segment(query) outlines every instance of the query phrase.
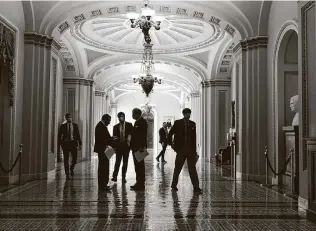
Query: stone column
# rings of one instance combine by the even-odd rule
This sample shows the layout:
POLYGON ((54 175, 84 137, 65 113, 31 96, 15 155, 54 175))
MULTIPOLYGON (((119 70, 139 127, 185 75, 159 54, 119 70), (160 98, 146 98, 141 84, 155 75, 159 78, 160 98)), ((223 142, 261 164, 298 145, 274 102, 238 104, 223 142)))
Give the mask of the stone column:
POLYGON ((253 180, 264 182, 265 178, 265 165, 261 163, 265 163, 264 151, 267 144, 267 43, 268 39, 264 36, 260 36, 244 40, 235 46, 234 53, 239 56, 241 73, 238 77, 237 82, 238 85, 236 95, 237 99, 236 106, 236 114, 238 126, 237 135, 238 140, 237 144, 238 148, 239 156, 237 156, 237 177, 242 179, 253 180))
POLYGON ((192 113, 191 116, 191 120, 195 122, 196 123, 197 137, 197 146, 200 147, 201 147, 201 133, 202 135, 201 128, 201 117, 200 119, 201 113, 201 96, 200 92, 196 92, 198 91, 194 92, 191 92, 190 97, 191 95, 191 109, 192 113))
POLYGON ((106 99, 105 92, 96 90, 95 93, 95 108, 94 123, 94 127, 100 121, 102 117, 106 112, 106 99))
POLYGON ((201 146, 202 156, 207 160, 209 160, 211 156, 211 147, 213 146, 211 140, 211 122, 213 118, 211 114, 211 94, 210 81, 203 81, 202 84, 202 92, 201 119, 202 123, 201 130, 201 146))
POLYGON ((111 111, 111 124, 109 126, 109 131, 111 135, 113 133, 112 129, 113 130, 114 125, 118 123, 117 112, 118 114, 117 109, 117 103, 110 103, 111 111))
POLYGON ((82 150, 78 152, 78 161, 89 160, 91 157, 93 145, 94 123, 94 100, 95 96, 94 89, 94 81, 92 80, 75 77, 72 77, 63 79, 64 87, 64 114, 70 112, 73 116, 73 122, 78 124, 81 137, 82 141, 82 150))
POLYGON ((219 148, 224 148, 227 146, 226 137, 226 133, 228 132, 230 124, 230 80, 220 79, 215 80, 208 80, 202 82, 202 144, 202 149, 204 153, 204 157, 207 161, 215 157, 215 153, 217 153, 219 148))
POLYGON ((60 46, 54 39, 48 36, 35 33, 25 33, 24 36, 25 41, 24 52, 25 57, 24 60, 23 101, 23 108, 22 141, 23 145, 22 166, 22 180, 38 179, 47 177, 47 173, 55 169, 55 156, 57 152, 53 153, 51 142, 54 142, 52 130, 55 126, 51 124, 56 122, 54 115, 55 111, 54 98, 54 85, 56 85, 54 74, 51 70, 53 63, 53 55, 57 56, 60 46))
POLYGON ((231 81, 226 79, 218 79, 216 80, 211 80, 211 98, 214 98, 214 100, 211 100, 212 104, 212 115, 214 118, 213 122, 211 126, 212 130, 211 132, 212 140, 214 145, 211 148, 211 152, 212 156, 216 154, 220 148, 225 148, 228 144, 226 140, 226 135, 229 130, 230 126, 231 110, 231 81))

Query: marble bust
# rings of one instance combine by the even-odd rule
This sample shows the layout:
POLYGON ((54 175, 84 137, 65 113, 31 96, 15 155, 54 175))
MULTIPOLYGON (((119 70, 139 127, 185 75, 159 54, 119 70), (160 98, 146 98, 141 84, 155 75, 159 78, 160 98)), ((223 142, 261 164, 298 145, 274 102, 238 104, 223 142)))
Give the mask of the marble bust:
POLYGON ((290 105, 291 111, 295 112, 296 113, 292 121, 292 126, 299 126, 299 119, 298 104, 299 97, 298 95, 294 95, 296 96, 291 97, 290 101, 290 105))

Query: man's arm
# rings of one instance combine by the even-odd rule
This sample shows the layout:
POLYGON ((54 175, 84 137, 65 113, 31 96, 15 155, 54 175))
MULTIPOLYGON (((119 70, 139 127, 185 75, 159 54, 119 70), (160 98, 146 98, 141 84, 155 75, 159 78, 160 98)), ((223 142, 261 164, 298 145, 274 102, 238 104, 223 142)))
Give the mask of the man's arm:
POLYGON ((60 125, 58 132, 58 143, 61 144, 62 134, 63 136, 62 131, 62 125, 60 125))
POLYGON ((80 135, 79 129, 77 124, 75 124, 77 132, 77 141, 80 147, 81 145, 82 147, 82 143, 80 135))
POLYGON ((193 122, 194 129, 193 133, 194 132, 193 136, 194 134, 194 142, 195 150, 197 150, 197 142, 196 138, 197 140, 196 131, 196 124, 197 123, 193 122))
POLYGON ((172 144, 173 135, 175 134, 176 126, 176 120, 175 122, 171 128, 168 135, 168 141, 167 141, 169 145, 173 145, 172 144))
POLYGON ((139 139, 139 144, 141 148, 140 149, 142 152, 143 148, 147 148, 147 123, 143 118, 141 121, 140 119, 139 126, 140 126, 139 131, 139 135, 138 133, 139 139))

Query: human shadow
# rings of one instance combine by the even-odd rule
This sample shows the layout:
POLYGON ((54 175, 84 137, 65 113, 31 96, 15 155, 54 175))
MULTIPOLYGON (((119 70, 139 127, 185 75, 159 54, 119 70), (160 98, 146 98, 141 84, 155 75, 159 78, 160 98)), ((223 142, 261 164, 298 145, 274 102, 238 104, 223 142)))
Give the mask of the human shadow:
POLYGON ((74 181, 70 180, 67 180, 64 182, 62 200, 62 204, 59 211, 57 215, 58 218, 75 218, 80 217, 80 210, 81 202, 77 200, 76 193, 76 188, 74 184, 74 181))
POLYGON ((190 230, 196 230, 197 226, 197 224, 196 215, 199 202, 199 196, 195 194, 193 194, 192 198, 191 198, 186 217, 184 215, 181 206, 178 196, 178 192, 172 192, 173 206, 174 218, 174 222, 178 228, 175 229, 180 230, 187 230, 187 224, 189 224, 190 228, 190 230))

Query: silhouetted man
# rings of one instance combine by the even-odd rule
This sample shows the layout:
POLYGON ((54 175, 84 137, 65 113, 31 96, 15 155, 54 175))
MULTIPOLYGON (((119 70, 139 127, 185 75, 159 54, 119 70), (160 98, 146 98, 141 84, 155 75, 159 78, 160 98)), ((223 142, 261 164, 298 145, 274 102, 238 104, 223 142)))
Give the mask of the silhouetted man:
POLYGON ((69 112, 65 115, 66 123, 61 124, 58 134, 58 143, 61 144, 63 150, 64 160, 64 167, 67 181, 69 178, 70 180, 69 171, 69 153, 71 153, 72 157, 72 161, 70 169, 70 172, 71 176, 74 176, 74 169, 77 159, 77 149, 81 150, 82 142, 80 136, 78 125, 76 123, 72 123, 72 116, 69 112))
POLYGON ((116 150, 116 160, 113 174, 112 179, 112 181, 116 182, 122 158, 123 158, 122 175, 122 182, 126 184, 126 175, 128 164, 128 163, 130 148, 131 135, 133 127, 131 123, 125 121, 125 115, 123 112, 119 112, 118 115, 119 123, 114 126, 113 128, 113 132, 114 146, 116 150))
POLYGON ((160 142, 162 146, 162 150, 156 158, 156 159, 159 163, 159 158, 161 157, 162 162, 165 163, 167 162, 165 161, 164 157, 168 143, 167 138, 168 140, 168 131, 167 124, 165 121, 162 128, 160 128, 159 133, 159 144, 160 142))
POLYGON ((131 187, 132 190, 144 190, 145 188, 145 164, 144 160, 138 162, 135 156, 135 152, 139 151, 142 152, 147 148, 147 123, 145 119, 141 117, 142 112, 139 108, 135 108, 132 112, 133 119, 136 120, 132 131, 131 140, 131 146, 135 168, 136 176, 136 184, 132 186, 131 187))
POLYGON ((106 156, 105 154, 105 150, 110 146, 112 146, 113 142, 112 138, 109 133, 107 126, 110 124, 111 120, 111 116, 107 114, 105 114, 104 116, 103 114, 101 121, 96 125, 95 132, 95 141, 94 152, 98 153, 98 158, 99 162, 98 167, 98 184, 99 190, 104 191, 109 191, 110 187, 108 186, 109 178, 109 160, 106 156))
POLYGON ((175 165, 172 184, 171 186, 172 190, 177 191, 178 189, 177 187, 179 175, 181 171, 186 159, 188 164, 189 174, 194 188, 194 192, 198 193, 202 193, 202 191, 199 187, 199 181, 195 164, 196 164, 197 153, 196 150, 196 123, 190 120, 191 112, 190 108, 185 108, 182 112, 184 118, 180 120, 176 120, 169 133, 168 138, 168 143, 172 146, 172 138, 174 134, 174 142, 173 147, 177 154, 176 156, 175 165))

